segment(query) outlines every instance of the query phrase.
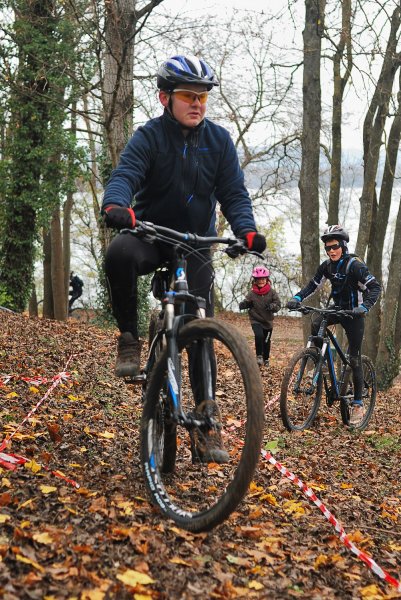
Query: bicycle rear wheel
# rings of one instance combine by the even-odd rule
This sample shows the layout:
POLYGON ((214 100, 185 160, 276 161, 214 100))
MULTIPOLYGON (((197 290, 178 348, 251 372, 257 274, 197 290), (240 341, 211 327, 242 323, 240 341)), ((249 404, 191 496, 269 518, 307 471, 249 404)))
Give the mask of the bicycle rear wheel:
POLYGON ((283 379, 281 388, 280 405, 281 416, 284 426, 290 431, 301 431, 306 429, 311 426, 315 418, 320 405, 322 390, 322 373, 320 371, 317 381, 313 381, 319 357, 317 351, 312 348, 308 348, 302 350, 293 356, 285 372, 283 379))
MULTIPOLYGON (((195 424, 190 432, 180 421, 176 427, 177 450, 174 473, 165 473, 159 452, 160 428, 159 407, 167 379, 167 352, 163 353, 153 369, 146 396, 141 425, 141 455, 146 485, 152 501, 163 513, 183 528, 192 531, 207 531, 219 524, 236 508, 247 491, 259 458, 263 431, 263 392, 259 370, 246 340, 235 329, 213 319, 197 319, 184 326, 178 335, 178 344, 181 357, 180 370, 181 403, 184 416, 194 414, 195 402, 198 407, 194 415, 200 415, 204 406, 213 405, 210 422, 216 430, 206 432, 222 440, 229 459, 223 465, 212 462, 202 462, 202 454, 197 452, 198 445, 205 436, 205 416, 199 416, 199 426, 195 424), (189 367, 188 352, 193 352, 194 347, 200 348, 205 344, 214 348, 215 365, 202 363, 203 368, 200 378, 206 375, 206 381, 201 385, 196 381, 189 367), (213 401, 200 402, 199 390, 208 388, 209 392, 214 388, 213 401)), ((165 398, 166 412, 172 414, 168 405, 172 395, 168 393, 165 398)))
MULTIPOLYGON (((369 357, 362 355, 361 359, 362 363, 364 385, 362 394, 362 398, 364 407, 364 415, 360 422, 352 425, 352 429, 364 430, 368 424, 371 418, 375 405, 377 389, 376 375, 373 363, 369 357)), ((348 368, 345 375, 341 391, 340 409, 342 420, 345 425, 349 425, 350 421, 352 400, 353 400, 353 382, 351 369, 348 368)))

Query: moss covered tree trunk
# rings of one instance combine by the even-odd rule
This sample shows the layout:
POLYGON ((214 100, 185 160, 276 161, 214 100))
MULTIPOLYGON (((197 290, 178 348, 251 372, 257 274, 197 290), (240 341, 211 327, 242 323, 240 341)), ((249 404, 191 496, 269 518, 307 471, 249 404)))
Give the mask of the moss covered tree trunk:
POLYGON ((9 143, 7 147, 7 157, 9 161, 8 185, 5 194, 5 226, 0 258, 0 291, 6 300, 4 304, 13 310, 21 311, 26 308, 31 292, 35 251, 34 246, 36 231, 36 210, 40 193, 41 160, 40 151, 47 134, 48 112, 47 96, 49 92, 49 82, 44 73, 44 67, 53 61, 51 44, 47 41, 53 35, 55 6, 53 0, 20 0, 14 3, 15 14, 14 37, 18 50, 18 71, 10 103, 12 114, 9 143))

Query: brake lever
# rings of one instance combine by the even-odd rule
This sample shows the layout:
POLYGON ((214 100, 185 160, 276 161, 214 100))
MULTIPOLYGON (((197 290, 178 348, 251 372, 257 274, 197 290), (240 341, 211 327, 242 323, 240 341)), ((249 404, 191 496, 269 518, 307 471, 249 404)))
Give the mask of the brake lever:
POLYGON ((129 233, 133 235, 141 238, 150 243, 153 243, 157 238, 157 233, 152 223, 146 221, 137 222, 137 223, 134 229, 125 228, 121 230, 120 229, 120 233, 129 233))
POLYGON ((243 243, 239 241, 236 241, 236 242, 229 246, 224 250, 227 255, 231 258, 235 259, 236 258, 240 255, 247 253, 247 250, 243 243))

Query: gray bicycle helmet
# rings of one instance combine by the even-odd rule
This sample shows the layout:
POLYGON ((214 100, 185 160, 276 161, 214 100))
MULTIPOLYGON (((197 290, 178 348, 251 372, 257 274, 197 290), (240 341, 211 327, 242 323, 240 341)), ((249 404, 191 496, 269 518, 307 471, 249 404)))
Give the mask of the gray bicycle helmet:
POLYGON ((336 239, 342 241, 346 243, 349 242, 349 235, 347 231, 340 225, 329 225, 324 231, 321 237, 321 241, 325 242, 331 239, 336 239))
POLYGON ((185 56, 181 55, 176 55, 166 60, 160 67, 157 74, 157 87, 167 92, 171 92, 177 85, 186 84, 204 84, 209 92, 215 86, 220 85, 212 68, 203 60, 192 55, 185 56))

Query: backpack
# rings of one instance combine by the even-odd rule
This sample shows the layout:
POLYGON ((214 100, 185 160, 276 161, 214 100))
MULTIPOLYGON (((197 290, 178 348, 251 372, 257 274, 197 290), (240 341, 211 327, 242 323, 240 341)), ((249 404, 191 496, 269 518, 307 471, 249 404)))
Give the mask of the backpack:
MULTIPOLYGON (((349 257, 346 267, 345 272, 345 277, 340 289, 338 291, 338 296, 339 294, 340 296, 348 282, 349 274, 350 269, 352 265, 356 260, 360 260, 358 256, 355 254, 349 254, 350 259, 349 257)), ((331 293, 327 301, 327 306, 332 298, 333 298, 333 294, 331 293)), ((327 262, 328 266, 331 262, 330 259, 327 259, 327 262)))

